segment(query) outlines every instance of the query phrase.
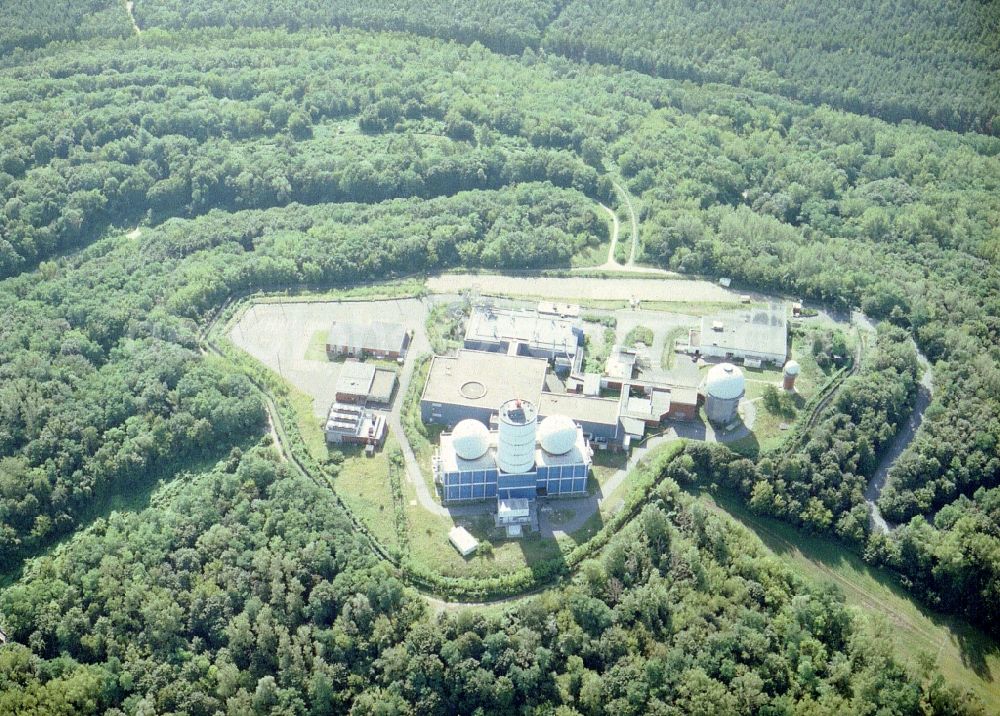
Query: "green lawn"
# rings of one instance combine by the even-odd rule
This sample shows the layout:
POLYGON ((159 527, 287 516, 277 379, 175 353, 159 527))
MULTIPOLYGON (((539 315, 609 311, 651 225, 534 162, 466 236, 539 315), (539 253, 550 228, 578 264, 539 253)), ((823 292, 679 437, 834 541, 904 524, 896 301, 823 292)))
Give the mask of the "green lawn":
POLYGON ((676 342, 681 338, 687 335, 689 329, 685 327, 675 327, 668 332, 664 343, 663 353, 661 357, 661 368, 668 370, 672 368, 674 364, 676 342))
POLYGON ((326 345, 329 334, 329 330, 319 330, 314 332, 310 338, 304 357, 308 360, 323 361, 327 361, 326 345))
MULTIPOLYGON (((586 247, 581 251, 571 257, 571 266, 575 268, 580 268, 598 266, 604 264, 608 257, 610 249, 610 238, 596 245, 586 247)), ((602 215, 607 216, 599 206, 597 209, 602 215)))
POLYGON ((985 701, 988 713, 1000 713, 1000 645, 961 619, 938 614, 920 605, 906 593, 888 573, 868 565, 833 540, 804 533, 780 521, 754 515, 732 495, 711 495, 702 491, 698 496, 706 505, 733 518, 760 538, 765 547, 802 575, 816 582, 836 585, 843 594, 847 604, 859 614, 884 620, 887 626, 886 635, 894 640, 898 654, 916 666, 916 654, 926 652, 935 656, 940 670, 951 683, 971 690, 985 701))
POLYGON ((365 524, 379 542, 390 550, 402 550, 397 534, 390 482, 390 468, 389 453, 399 448, 391 435, 380 452, 367 458, 359 448, 350 448, 343 450, 346 457, 334 482, 334 489, 355 516, 365 524))

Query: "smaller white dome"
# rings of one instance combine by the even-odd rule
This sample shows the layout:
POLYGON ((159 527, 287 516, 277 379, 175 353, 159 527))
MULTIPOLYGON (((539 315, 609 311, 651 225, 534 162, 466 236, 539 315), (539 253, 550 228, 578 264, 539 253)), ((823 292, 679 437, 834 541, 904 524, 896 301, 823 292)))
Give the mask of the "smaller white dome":
POLYGON ((489 432, 485 425, 476 419, 466 419, 457 423, 451 434, 452 445, 458 457, 465 460, 475 460, 481 458, 489 448, 489 432))
POLYGON ((789 360, 784 366, 783 371, 785 375, 794 376, 799 374, 801 370, 801 366, 797 361, 793 360, 789 360))
POLYGON ((564 415, 552 415, 544 419, 541 423, 538 430, 538 439, 543 450, 549 454, 560 455, 567 453, 573 448, 577 440, 577 427, 573 420, 564 415))
POLYGON ((745 394, 745 381, 742 371, 736 366, 730 363, 722 363, 714 366, 709 370, 706 380, 706 390, 707 394, 718 399, 727 400, 739 398, 745 394))

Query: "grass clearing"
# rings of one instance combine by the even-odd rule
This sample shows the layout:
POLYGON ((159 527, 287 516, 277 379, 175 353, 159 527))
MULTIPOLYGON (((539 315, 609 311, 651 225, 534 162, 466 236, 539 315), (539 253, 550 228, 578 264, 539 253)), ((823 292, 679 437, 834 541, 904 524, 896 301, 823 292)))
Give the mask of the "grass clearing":
POLYGON ((663 351, 660 362, 662 370, 670 370, 674 366, 676 354, 675 351, 677 341, 688 334, 689 329, 687 327, 679 326, 670 329, 665 338, 663 351))
POLYGON ((372 457, 366 457, 360 448, 345 447, 341 449, 345 457, 334 480, 334 490, 349 508, 384 546, 390 549, 401 550, 403 546, 398 541, 390 482, 390 463, 389 456, 392 450, 399 450, 394 438, 390 435, 384 447, 372 457))
POLYGON ((326 346, 329 335, 329 330, 318 330, 311 334, 304 358, 308 360, 324 361, 328 360, 326 346))
POLYGON ((883 617, 892 628, 887 636, 893 639, 900 658, 916 667, 916 654, 925 652, 935 656, 940 669, 949 682, 972 691, 984 701, 988 713, 1000 713, 1000 644, 960 619, 938 614, 920 605, 887 573, 871 566, 833 540, 804 533, 782 522, 753 514, 733 496, 724 494, 711 495, 703 491, 696 496, 712 509, 730 516, 759 537, 766 548, 787 563, 798 573, 816 582, 836 585, 851 608, 861 615, 883 617))
POLYGON ((286 381, 289 401, 295 413, 295 419, 306 447, 312 457, 318 460, 325 460, 328 455, 328 450, 321 419, 317 417, 314 411, 314 402, 312 398, 296 388, 286 381))
POLYGON ((583 268, 600 266, 606 262, 609 253, 611 241, 609 236, 609 238, 595 245, 588 246, 571 257, 571 267, 576 268, 583 268))

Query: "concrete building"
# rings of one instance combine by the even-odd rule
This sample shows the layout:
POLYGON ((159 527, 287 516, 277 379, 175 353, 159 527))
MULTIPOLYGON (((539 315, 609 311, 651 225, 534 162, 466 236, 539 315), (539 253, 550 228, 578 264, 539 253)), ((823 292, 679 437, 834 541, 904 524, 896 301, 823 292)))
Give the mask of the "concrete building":
POLYGON ((725 426, 730 425, 738 419, 738 404, 745 394, 745 381, 742 371, 736 366, 729 363, 722 363, 712 367, 707 374, 705 382, 706 408, 706 414, 710 422, 718 426, 725 426))
POLYGON ((471 350, 506 353, 511 352, 552 361, 557 371, 575 370, 582 355, 583 331, 576 319, 562 317, 554 312, 561 309, 551 307, 552 313, 541 313, 536 310, 520 310, 495 308, 487 304, 474 307, 467 323, 464 347, 471 350))
POLYGON ((615 343, 612 347, 605 364, 603 383, 608 387, 613 388, 621 387, 624 383, 634 377, 637 363, 637 352, 615 343))
POLYGON ((410 332, 400 324, 376 321, 363 323, 347 321, 337 321, 332 324, 327 340, 326 349, 328 357, 332 359, 345 356, 359 358, 369 356, 381 359, 394 360, 404 357, 411 338, 410 332))
POLYGON ((385 417, 374 413, 361 406, 353 404, 334 403, 331 407, 324 428, 326 441, 331 444, 348 444, 381 447, 385 440, 388 428, 385 417))
POLYGON ((534 501, 523 498, 498 500, 497 511, 495 519, 496 526, 505 529, 508 538, 520 537, 524 529, 531 526, 536 521, 534 501))
POLYGON ((568 418, 548 418, 538 425, 536 407, 526 401, 510 400, 499 407, 499 429, 491 431, 477 420, 470 419, 459 422, 452 432, 441 434, 439 447, 432 461, 433 473, 445 503, 479 500, 532 500, 539 496, 584 495, 591 462, 590 450, 581 428, 568 418))
POLYGON ((451 426, 466 418, 474 418, 486 425, 502 403, 514 398, 521 398, 537 405, 542 391, 548 365, 543 359, 467 350, 459 350, 455 356, 433 356, 420 402, 423 423, 451 426))
POLYGON ((396 375, 393 371, 377 368, 371 365, 357 362, 346 362, 342 367, 338 377, 335 392, 335 398, 336 402, 363 405, 387 406, 391 403, 396 384, 396 375))
POLYGON ((748 365, 758 366, 762 363, 784 364, 788 348, 788 324, 787 309, 784 303, 774 303, 765 308, 750 308, 742 310, 724 312, 702 318, 700 331, 691 331, 689 338, 689 351, 705 357, 744 361, 748 365))

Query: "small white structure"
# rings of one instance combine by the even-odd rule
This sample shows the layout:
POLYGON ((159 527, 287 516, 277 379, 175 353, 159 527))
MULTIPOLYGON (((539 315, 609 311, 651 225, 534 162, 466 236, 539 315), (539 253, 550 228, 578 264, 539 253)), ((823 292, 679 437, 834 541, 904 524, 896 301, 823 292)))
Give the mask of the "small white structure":
POLYGON ((478 549, 479 543, 464 527, 456 526, 449 531, 449 540, 456 549, 463 557, 467 557, 473 553, 478 549))
POLYGON ((506 528, 507 538, 517 538, 521 536, 524 528, 531 524, 531 500, 521 498, 498 500, 496 520, 496 526, 506 528))
POLYGON ((705 402, 706 415, 711 423, 722 426, 729 425, 737 418, 739 401, 745 396, 745 381, 742 371, 736 366, 730 363, 720 363, 709 370, 705 383, 706 404, 705 402))

